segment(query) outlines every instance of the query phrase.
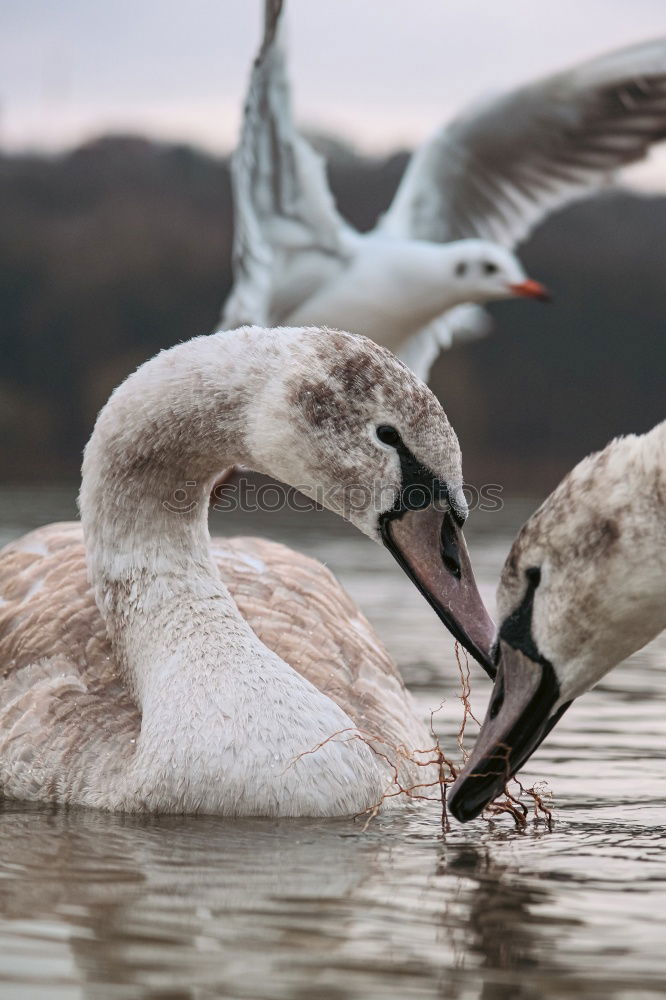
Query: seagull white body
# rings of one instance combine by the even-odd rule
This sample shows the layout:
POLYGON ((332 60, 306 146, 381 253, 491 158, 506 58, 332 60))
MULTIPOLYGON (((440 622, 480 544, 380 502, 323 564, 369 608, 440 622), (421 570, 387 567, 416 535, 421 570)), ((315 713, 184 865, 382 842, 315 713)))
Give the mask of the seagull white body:
POLYGON ((531 84, 466 111, 442 129, 413 155, 391 206, 371 234, 358 234, 337 212, 320 158, 296 129, 292 117, 281 21, 282 0, 266 0, 265 36, 252 73, 239 146, 232 163, 235 218, 234 287, 223 309, 222 322, 228 329, 246 323, 310 323, 362 333, 395 350, 424 379, 441 346, 449 346, 456 336, 478 336, 489 328, 484 312, 468 305, 517 296, 542 297, 545 290, 527 277, 513 249, 549 212, 607 183, 613 171, 644 156, 650 144, 666 137, 666 40, 662 39, 618 51, 531 84))
MULTIPOLYGON (((485 258, 510 257, 500 248, 487 249, 482 241, 470 240, 444 245, 414 240, 396 240, 378 233, 359 238, 354 255, 349 264, 289 313, 289 321, 297 324, 330 325, 330 316, 335 315, 335 328, 354 330, 401 354, 413 336, 443 310, 468 302, 485 299, 472 278, 467 281, 456 277, 455 270, 461 259, 470 260, 478 254, 485 258)), ((516 285, 526 278, 519 266, 510 260, 504 261, 506 273, 511 267, 516 285)), ((275 304, 279 307, 280 297, 278 293, 275 304)))
POLYGON ((450 802, 455 815, 468 820, 502 789, 505 779, 523 764, 572 700, 582 694, 619 663, 666 629, 666 425, 665 421, 646 434, 620 438, 578 464, 522 528, 505 563, 498 591, 499 628, 497 644, 498 676, 494 694, 470 761, 457 781, 450 802))
MULTIPOLYGON (((207 812, 228 815, 348 815, 373 807, 392 784, 394 773, 408 786, 423 781, 424 769, 408 759, 409 752, 428 748, 430 740, 396 669, 366 620, 324 567, 279 545, 252 539, 210 541, 207 526, 208 496, 220 470, 239 463, 310 491, 327 490, 329 508, 342 511, 341 485, 379 486, 385 508, 392 509, 403 478, 397 451, 378 440, 375 424, 389 421, 400 429, 402 446, 429 463, 459 508, 464 503, 459 448, 454 434, 434 396, 399 361, 367 340, 338 333, 326 339, 319 330, 264 330, 256 328, 198 338, 161 353, 127 379, 103 408, 85 453, 80 501, 82 524, 53 525, 20 539, 0 552, 0 787, 5 797, 133 811, 207 812), (353 388, 365 374, 371 378, 361 400, 353 388)), ((349 515, 360 530, 379 540, 375 495, 349 515)))

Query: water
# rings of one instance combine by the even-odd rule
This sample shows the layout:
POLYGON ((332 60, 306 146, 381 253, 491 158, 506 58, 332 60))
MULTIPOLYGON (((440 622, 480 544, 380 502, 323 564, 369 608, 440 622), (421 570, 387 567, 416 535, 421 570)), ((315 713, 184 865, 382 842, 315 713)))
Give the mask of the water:
MULTIPOLYGON (((530 781, 546 777, 555 796, 554 831, 530 825, 520 833, 507 818, 488 824, 480 820, 442 836, 435 806, 378 818, 365 833, 355 821, 223 821, 212 818, 131 818, 6 804, 0 812, 0 999, 5 1000, 210 1000, 221 997, 237 1000, 444 1000, 533 1000, 583 996, 600 1000, 645 1000, 666 995, 666 640, 663 636, 620 668, 571 708, 523 774, 530 781)), ((436 719, 443 745, 452 749, 461 714, 452 644, 429 608, 386 553, 328 515, 314 513, 298 520, 289 515, 226 515, 213 526, 218 531, 270 534, 326 561, 370 617, 400 663, 425 714, 447 699, 436 719)), ((474 515, 468 534, 482 592, 492 605, 495 580, 515 529, 535 504, 515 502, 500 512, 474 515)), ((0 492, 0 543, 40 523, 73 516, 73 490, 17 490, 0 492)), ((482 712, 490 685, 479 671, 474 676, 475 706, 482 712)))

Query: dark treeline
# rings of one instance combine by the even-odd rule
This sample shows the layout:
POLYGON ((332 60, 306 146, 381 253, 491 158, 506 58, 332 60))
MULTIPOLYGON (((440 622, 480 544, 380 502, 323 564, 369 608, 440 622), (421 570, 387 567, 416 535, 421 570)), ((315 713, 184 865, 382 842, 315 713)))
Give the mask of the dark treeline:
MULTIPOLYGON (((232 218, 228 163, 183 146, 163 146, 131 138, 106 138, 57 158, 0 157, 0 468, 2 481, 76 478, 81 454, 96 413, 114 386, 141 361, 166 346, 215 327, 222 299, 229 289, 232 218)), ((510 491, 548 489, 567 466, 617 433, 644 430, 664 417, 666 342, 664 335, 666 199, 615 194, 574 206, 548 221, 521 251, 529 272, 550 286, 556 300, 549 308, 535 303, 504 303, 493 308, 496 332, 485 340, 459 345, 441 356, 432 383, 461 438, 468 480, 475 483, 498 482, 510 491)), ((360 228, 369 228, 390 199, 407 161, 403 153, 384 160, 365 159, 329 141, 331 183, 343 213, 360 228)))

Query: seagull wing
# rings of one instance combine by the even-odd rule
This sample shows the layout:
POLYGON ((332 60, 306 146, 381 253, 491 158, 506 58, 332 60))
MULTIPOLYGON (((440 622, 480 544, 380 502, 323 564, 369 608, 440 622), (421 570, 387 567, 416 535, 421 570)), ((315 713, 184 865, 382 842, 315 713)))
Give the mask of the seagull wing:
POLYGON ((609 182, 617 169, 644 158, 651 144, 666 138, 666 37, 618 50, 482 103, 455 118, 414 154, 389 210, 380 225, 387 234, 445 242, 468 237, 486 238, 511 247, 522 241, 549 212, 609 182))
POLYGON ((349 252, 347 244, 353 232, 337 212, 327 181, 324 162, 294 127, 283 40, 282 0, 265 0, 265 29, 263 41, 252 71, 239 144, 232 158, 231 169, 234 207, 233 288, 222 312, 222 325, 228 328, 246 323, 268 324, 272 317, 272 299, 275 288, 280 286, 286 267, 297 274, 302 257, 310 292, 317 286, 319 275, 316 261, 323 258, 329 267, 320 267, 322 281, 330 272, 330 259, 346 260, 349 252))
POLYGON ((471 341, 484 337, 492 331, 492 320, 488 312, 479 305, 467 303, 452 308, 438 317, 407 340, 400 348, 398 355, 423 381, 428 382, 431 370, 441 351, 451 348, 454 343, 471 341))

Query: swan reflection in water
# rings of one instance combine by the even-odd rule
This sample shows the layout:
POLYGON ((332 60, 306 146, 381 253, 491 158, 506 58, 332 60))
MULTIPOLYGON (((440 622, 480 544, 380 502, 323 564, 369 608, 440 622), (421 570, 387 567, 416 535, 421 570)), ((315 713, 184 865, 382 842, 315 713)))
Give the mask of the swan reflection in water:
POLYGON ((558 926, 535 924, 532 909, 548 900, 549 889, 495 856, 516 840, 512 833, 471 843, 441 842, 431 815, 379 818, 365 834, 352 821, 225 821, 209 817, 122 817, 77 810, 4 810, 0 816, 0 848, 5 876, 0 912, 8 936, 13 921, 35 921, 45 936, 22 949, 25 976, 34 984, 39 969, 45 987, 81 983, 86 997, 97 997, 102 982, 118 990, 117 996, 159 995, 136 992, 177 990, 177 997, 209 997, 211 988, 235 996, 398 997, 463 995, 495 1000, 538 997, 535 973, 550 958, 548 943, 558 926))

